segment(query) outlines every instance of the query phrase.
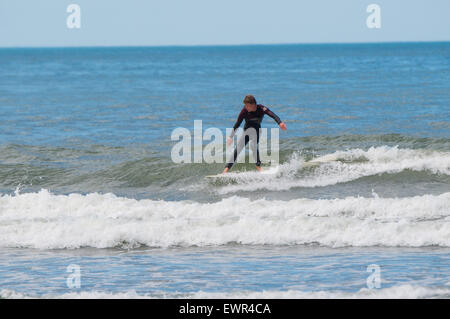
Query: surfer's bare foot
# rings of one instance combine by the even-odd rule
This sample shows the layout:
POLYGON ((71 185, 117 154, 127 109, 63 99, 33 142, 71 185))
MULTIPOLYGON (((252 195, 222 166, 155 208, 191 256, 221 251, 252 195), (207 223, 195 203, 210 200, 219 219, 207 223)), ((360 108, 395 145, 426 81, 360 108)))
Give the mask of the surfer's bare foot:
POLYGON ((258 172, 262 172, 262 167, 260 166, 256 166, 256 168, 258 172))
POLYGON ((228 172, 230 170, 228 169, 230 168, 226 167, 223 172, 222 174, 224 174, 228 172))

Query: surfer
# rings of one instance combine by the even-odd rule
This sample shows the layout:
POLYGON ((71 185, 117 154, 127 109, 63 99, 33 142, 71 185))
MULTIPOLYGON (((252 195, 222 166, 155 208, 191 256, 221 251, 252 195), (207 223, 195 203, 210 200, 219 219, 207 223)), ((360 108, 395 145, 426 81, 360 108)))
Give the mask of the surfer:
POLYGON ((261 171, 261 163, 259 155, 259 131, 263 117, 266 114, 275 120, 282 130, 286 130, 286 124, 281 121, 279 117, 268 108, 263 105, 257 103, 255 97, 251 95, 246 95, 243 101, 244 105, 233 128, 231 135, 227 139, 227 145, 231 144, 233 140, 233 137, 237 129, 245 118, 244 133, 240 138, 234 151, 233 157, 229 159, 223 172, 223 173, 227 173, 236 161, 238 155, 251 139, 253 157, 256 153, 256 167, 258 171, 261 171))

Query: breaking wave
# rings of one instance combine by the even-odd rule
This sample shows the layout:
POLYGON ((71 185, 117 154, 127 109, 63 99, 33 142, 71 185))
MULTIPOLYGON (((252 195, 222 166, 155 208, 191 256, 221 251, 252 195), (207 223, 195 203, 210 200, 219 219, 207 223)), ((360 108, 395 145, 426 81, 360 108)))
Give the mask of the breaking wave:
POLYGON ((96 291, 86 291, 74 293, 56 294, 46 294, 39 296, 34 296, 6 289, 0 290, 0 298, 7 299, 27 299, 32 298, 55 299, 145 299, 160 298, 207 299, 211 298, 220 299, 415 299, 450 298, 450 288, 446 287, 429 287, 409 285, 399 285, 386 288, 376 289, 371 289, 363 288, 356 292, 334 291, 308 291, 294 290, 278 291, 274 290, 254 291, 214 292, 206 292, 202 291, 190 293, 170 293, 166 292, 152 293, 138 293, 134 290, 130 291, 117 293, 96 291))
POLYGON ((439 195, 427 195, 403 198, 349 197, 338 199, 297 199, 286 201, 261 199, 257 200, 234 196, 214 203, 204 203, 189 201, 139 200, 121 197, 111 194, 82 194, 56 195, 45 190, 38 192, 0 196, 0 247, 24 247, 46 249, 93 247, 99 248, 118 247, 132 248, 141 246, 158 247, 224 245, 231 244, 254 245, 305 245, 314 244, 332 247, 355 246, 402 246, 409 247, 434 246, 450 247, 450 192, 439 195))
POLYGON ((278 191, 287 190, 298 187, 321 187, 354 181, 366 177, 384 174, 394 174, 408 171, 412 173, 417 172, 425 172, 445 176, 450 175, 450 152, 426 150, 401 149, 397 147, 379 146, 381 147, 372 147, 367 150, 359 149, 352 149, 344 151, 338 151, 318 157, 308 162, 295 152, 288 161, 270 169, 267 174, 261 174, 254 172, 229 173, 225 180, 229 181, 217 190, 220 195, 242 191, 254 191, 264 189, 278 191))

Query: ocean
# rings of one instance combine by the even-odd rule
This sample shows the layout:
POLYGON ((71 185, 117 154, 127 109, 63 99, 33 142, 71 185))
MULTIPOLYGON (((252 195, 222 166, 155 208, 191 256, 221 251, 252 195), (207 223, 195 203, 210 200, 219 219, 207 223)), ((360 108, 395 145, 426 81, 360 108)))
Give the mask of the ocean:
MULTIPOLYGON (((0 298, 450 298, 450 42, 426 43, 328 44, 168 47, 23 48, 0 48, 0 298), (227 179, 205 179, 224 170, 224 163, 175 163, 170 155, 175 143, 170 136, 177 127, 194 132, 194 120, 201 120, 203 129, 217 128, 223 132, 234 125, 246 94, 253 94, 259 102, 274 111, 288 127, 279 133, 279 164, 272 164, 273 174, 258 174, 253 163, 236 163, 227 179), (307 166, 309 160, 322 161, 321 165, 307 166)), ((270 130, 278 125, 267 115, 261 125, 270 130)), ((268 170, 271 163, 263 162, 263 167, 268 170)))

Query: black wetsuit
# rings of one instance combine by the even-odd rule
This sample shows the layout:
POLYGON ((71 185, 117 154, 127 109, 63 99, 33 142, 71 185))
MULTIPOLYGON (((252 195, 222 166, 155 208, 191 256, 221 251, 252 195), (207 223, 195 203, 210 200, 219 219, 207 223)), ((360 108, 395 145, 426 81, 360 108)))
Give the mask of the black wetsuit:
POLYGON ((237 129, 241 124, 244 119, 245 121, 244 130, 244 134, 236 147, 234 152, 233 159, 228 162, 226 166, 231 169, 243 147, 247 145, 250 139, 249 134, 246 134, 247 130, 251 128, 255 130, 256 136, 256 154, 257 152, 256 167, 261 165, 259 154, 259 129, 260 129, 262 120, 265 114, 273 118, 277 122, 278 126, 281 122, 280 118, 268 108, 262 105, 257 104, 256 110, 252 112, 247 111, 245 106, 241 111, 231 133, 230 137, 233 137, 237 129))

